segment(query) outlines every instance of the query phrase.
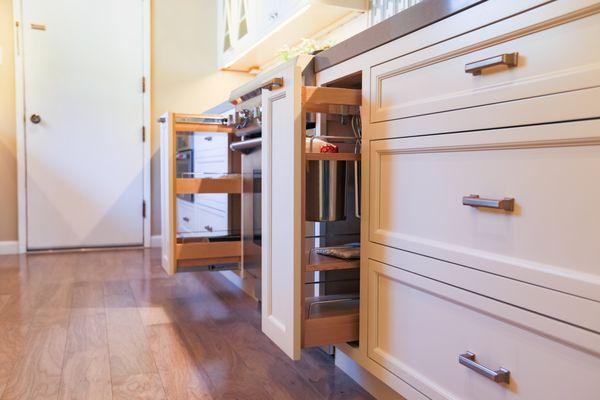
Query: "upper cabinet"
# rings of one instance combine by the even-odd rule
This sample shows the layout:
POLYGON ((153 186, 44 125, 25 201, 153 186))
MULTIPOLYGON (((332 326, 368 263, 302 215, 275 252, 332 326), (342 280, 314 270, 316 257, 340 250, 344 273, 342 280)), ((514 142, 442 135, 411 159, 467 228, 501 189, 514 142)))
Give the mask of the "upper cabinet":
POLYGON ((277 51, 286 45, 294 46, 303 38, 309 38, 326 29, 331 28, 342 22, 353 13, 366 12, 369 8, 369 0, 219 0, 218 13, 219 44, 218 48, 219 66, 223 69, 248 72, 259 68, 277 56, 277 51))

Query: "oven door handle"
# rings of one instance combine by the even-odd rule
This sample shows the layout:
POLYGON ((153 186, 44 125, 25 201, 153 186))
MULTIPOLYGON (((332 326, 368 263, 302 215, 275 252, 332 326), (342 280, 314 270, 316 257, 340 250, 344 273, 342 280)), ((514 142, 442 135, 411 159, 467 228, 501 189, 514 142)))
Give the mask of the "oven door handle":
POLYGON ((237 151, 243 153, 248 153, 257 148, 262 146, 262 138, 257 138, 231 143, 229 148, 233 151, 237 151))

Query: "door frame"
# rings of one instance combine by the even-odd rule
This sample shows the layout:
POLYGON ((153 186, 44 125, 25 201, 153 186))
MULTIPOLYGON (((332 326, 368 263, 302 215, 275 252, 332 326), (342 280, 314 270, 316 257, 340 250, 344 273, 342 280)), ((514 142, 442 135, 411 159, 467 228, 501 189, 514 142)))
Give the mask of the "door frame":
MULTIPOLYGON (((27 253, 27 196, 26 183, 27 179, 26 166, 26 152, 25 139, 26 125, 25 102, 25 81, 23 51, 23 43, 22 4, 24 0, 12 0, 13 10, 15 77, 16 131, 17 177, 18 215, 18 253, 27 253)), ((143 223, 143 247, 151 247, 151 217, 152 213, 151 192, 151 49, 151 0, 141 0, 143 17, 143 66, 145 82, 145 91, 143 95, 143 122, 145 130, 145 140, 143 144, 143 199, 145 203, 145 217, 143 223)))

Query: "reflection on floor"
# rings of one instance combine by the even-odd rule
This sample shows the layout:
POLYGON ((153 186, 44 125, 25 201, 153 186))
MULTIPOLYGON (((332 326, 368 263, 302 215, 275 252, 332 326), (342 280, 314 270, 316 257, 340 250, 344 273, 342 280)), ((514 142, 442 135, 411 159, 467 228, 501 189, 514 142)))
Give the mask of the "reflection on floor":
POLYGON ((365 399, 371 397, 333 364, 330 358, 319 350, 304 351, 302 362, 292 362, 260 332, 260 314, 256 303, 215 272, 182 273, 170 278, 161 269, 157 250, 123 250, 116 251, 42 254, 23 256, 0 256, 0 399, 7 399, 245 399, 365 399))

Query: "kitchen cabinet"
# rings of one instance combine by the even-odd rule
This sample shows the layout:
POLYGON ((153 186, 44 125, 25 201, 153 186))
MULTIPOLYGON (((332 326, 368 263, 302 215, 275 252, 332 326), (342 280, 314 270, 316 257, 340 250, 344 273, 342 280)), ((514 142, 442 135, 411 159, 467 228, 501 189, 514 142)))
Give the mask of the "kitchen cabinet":
POLYGON ((277 52, 286 45, 292 46, 297 44, 301 39, 310 37, 325 29, 334 26, 353 13, 366 12, 368 8, 368 1, 363 0, 218 0, 218 14, 219 66, 224 69, 248 72, 258 70, 263 65, 277 57, 277 52))
POLYGON ((232 129, 225 124, 226 116, 185 115, 167 112, 161 119, 161 211, 162 233, 162 267, 170 274, 183 271, 190 267, 230 264, 238 264, 241 259, 240 224, 241 217, 240 198, 242 181, 239 169, 239 155, 229 152, 229 143, 233 138, 232 129), (178 156, 186 153, 185 163, 180 165, 178 156))
MULTIPOLYGON (((299 57, 261 77, 266 81, 273 78, 283 78, 283 87, 263 91, 262 170, 262 328, 263 332, 291 358, 299 360, 301 348, 358 340, 358 297, 354 293, 340 294, 327 294, 315 293, 311 276, 316 271, 356 269, 358 263, 324 256, 314 256, 311 244, 307 238, 310 227, 306 217, 306 176, 309 162, 353 162, 361 157, 351 152, 327 154, 323 153, 315 154, 306 152, 306 129, 307 113, 317 112, 331 116, 343 113, 349 116, 356 115, 362 100, 360 91, 355 89, 323 88, 305 85, 303 74, 312 57, 299 57)), ((354 137, 348 139, 355 142, 354 137)))
POLYGON ((600 55, 592 38, 598 36, 600 4, 597 0, 505 2, 490 0, 316 74, 316 85, 340 85, 351 76, 362 77, 363 110, 362 191, 359 332, 359 347, 341 343, 336 346, 362 367, 407 398, 456 399, 596 399, 599 389, 593 376, 600 376, 600 290, 597 247, 590 239, 600 235, 600 216, 597 211, 596 171, 600 170, 600 92, 598 88, 600 55))

